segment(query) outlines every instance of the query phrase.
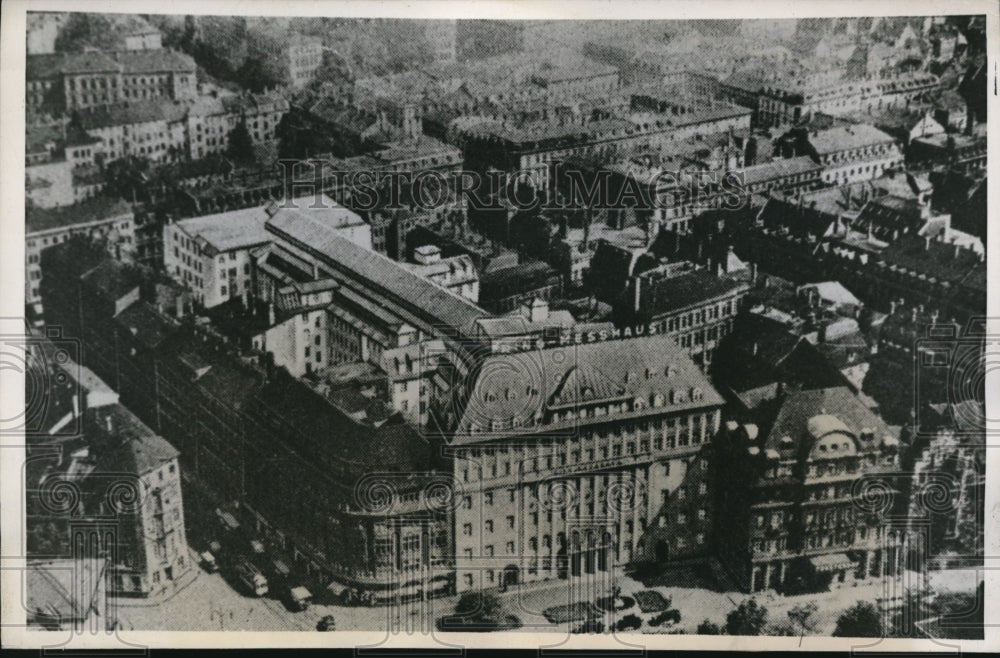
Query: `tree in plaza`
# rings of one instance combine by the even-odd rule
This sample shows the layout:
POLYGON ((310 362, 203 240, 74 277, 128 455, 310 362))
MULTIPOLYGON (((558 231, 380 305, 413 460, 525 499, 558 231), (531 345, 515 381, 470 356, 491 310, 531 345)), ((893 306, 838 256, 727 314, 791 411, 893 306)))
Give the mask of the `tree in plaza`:
POLYGON ((455 614, 439 619, 438 626, 441 631, 482 632, 517 629, 521 626, 520 620, 515 616, 507 613, 499 597, 495 593, 469 592, 462 595, 455 607, 455 614))
POLYGON ((719 635, 723 634, 723 629, 717 624, 706 619, 697 626, 696 633, 700 635, 719 635))
POLYGON ((884 630, 881 615, 872 603, 865 601, 859 601, 855 605, 843 612, 837 621, 833 636, 838 637, 884 637, 884 630))
POLYGON ((743 602, 736 609, 731 611, 727 616, 725 628, 727 634, 731 635, 752 636, 759 635, 767 622, 767 609, 757 603, 755 597, 743 602))

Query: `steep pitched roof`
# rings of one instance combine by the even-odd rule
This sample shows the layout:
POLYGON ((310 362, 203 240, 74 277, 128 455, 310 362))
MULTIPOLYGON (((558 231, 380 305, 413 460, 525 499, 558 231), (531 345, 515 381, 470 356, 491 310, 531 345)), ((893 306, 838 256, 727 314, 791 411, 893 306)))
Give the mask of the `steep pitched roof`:
POLYGON ((492 436, 494 429, 501 429, 507 434, 532 434, 555 429, 645 416, 651 414, 721 405, 724 401, 686 353, 667 335, 656 335, 524 352, 493 354, 484 358, 477 371, 474 384, 454 437, 455 444, 473 443, 492 436), (610 407, 609 415, 577 417, 577 412, 590 405, 610 407))
POLYGON ((119 126, 160 121, 171 123, 183 120, 186 116, 188 110, 187 105, 168 99, 147 99, 130 101, 125 103, 97 106, 80 111, 78 115, 81 127, 85 130, 93 130, 115 126, 119 126))
POLYGON ((116 54, 118 59, 122 64, 124 74, 144 74, 170 72, 195 72, 196 66, 194 59, 187 54, 169 49, 159 49, 155 50, 142 50, 130 51, 116 54))
POLYGON ((413 305, 435 322, 440 322, 459 329, 468 329, 475 320, 488 314, 470 301, 410 271, 397 262, 379 253, 363 248, 339 234, 335 226, 310 217, 306 212, 282 212, 267 220, 267 230, 280 238, 289 239, 337 271, 364 282, 373 291, 390 293, 402 302, 413 305))
POLYGON ((830 433, 843 433, 856 437, 857 453, 877 451, 881 446, 893 444, 899 437, 856 396, 846 386, 793 392, 784 399, 765 441, 765 448, 779 450, 788 445, 787 437, 791 439, 793 452, 798 455, 808 454, 817 440, 830 433), (864 430, 871 431, 873 439, 867 442, 860 439, 864 430))
POLYGON ((179 456, 179 452, 165 439, 154 432, 126 408, 119 404, 114 404, 87 411, 88 433, 98 459, 96 473, 126 473, 140 476, 156 470, 179 456))
POLYGON ((794 158, 779 160, 748 166, 741 170, 744 178, 744 184, 748 185, 777 179, 786 176, 809 173, 822 170, 822 166, 816 163, 809 156, 800 156, 794 158))

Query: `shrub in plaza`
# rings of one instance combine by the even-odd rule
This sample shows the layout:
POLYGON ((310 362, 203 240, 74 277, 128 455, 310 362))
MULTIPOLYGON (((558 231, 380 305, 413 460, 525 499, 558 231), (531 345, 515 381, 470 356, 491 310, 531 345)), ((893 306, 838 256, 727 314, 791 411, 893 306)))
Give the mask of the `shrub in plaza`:
POLYGON ((615 627, 617 631, 638 630, 642 625, 642 619, 634 614, 629 614, 622 618, 617 622, 615 627))
POLYGON ((723 634, 723 630, 719 625, 714 623, 707 619, 705 619, 697 626, 696 633, 700 635, 719 635, 723 634))
POLYGON ((669 609, 671 610, 666 610, 658 614, 649 621, 649 626, 659 626, 666 623, 676 624, 680 622, 681 618, 681 613, 676 609, 669 609))
POLYGON ((470 592, 463 595, 455 605, 455 614, 440 618, 437 623, 438 629, 442 631, 469 632, 487 632, 517 629, 522 625, 518 617, 506 613, 498 596, 492 593, 470 592))
POLYGON ((643 590, 636 593, 634 596, 642 612, 647 613, 664 611, 670 608, 671 599, 665 597, 655 590, 643 590))

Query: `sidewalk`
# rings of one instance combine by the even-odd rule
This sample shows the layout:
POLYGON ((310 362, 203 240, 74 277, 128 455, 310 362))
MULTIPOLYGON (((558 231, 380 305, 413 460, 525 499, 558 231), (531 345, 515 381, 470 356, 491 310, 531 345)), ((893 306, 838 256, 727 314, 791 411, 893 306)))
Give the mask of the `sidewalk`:
POLYGON ((132 597, 116 595, 110 595, 114 600, 114 605, 120 608, 155 607, 167 603, 194 583, 201 574, 201 568, 194 551, 189 548, 192 559, 190 563, 191 567, 169 584, 151 592, 147 597, 132 597))
POLYGON ((172 586, 166 586, 158 590, 155 590, 145 597, 125 597, 112 595, 116 607, 123 608, 156 607, 167 603, 195 582, 200 575, 198 567, 194 567, 174 581, 172 586))

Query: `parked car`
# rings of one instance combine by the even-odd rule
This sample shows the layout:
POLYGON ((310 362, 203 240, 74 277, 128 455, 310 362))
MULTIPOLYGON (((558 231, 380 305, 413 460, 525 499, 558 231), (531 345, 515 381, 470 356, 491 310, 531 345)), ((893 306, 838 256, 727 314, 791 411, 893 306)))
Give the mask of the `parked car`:
POLYGON ((289 579, 291 574, 291 570, 283 560, 275 558, 268 565, 268 575, 277 581, 285 581, 289 579))
POLYGON ((288 597, 290 605, 294 610, 301 611, 307 610, 312 600, 312 595, 306 587, 302 586, 290 587, 288 593, 288 597))
POLYGON ((204 551, 199 555, 202 567, 209 573, 214 573, 218 571, 218 564, 214 555, 211 551, 204 551))
POLYGON ((265 596, 269 591, 267 579, 259 570, 259 569, 248 560, 244 558, 240 560, 235 569, 236 574, 240 582, 250 591, 257 596, 265 596))
POLYGON ((327 615, 321 618, 317 624, 317 630, 322 632, 335 631, 336 629, 335 622, 335 618, 331 615, 327 615))

